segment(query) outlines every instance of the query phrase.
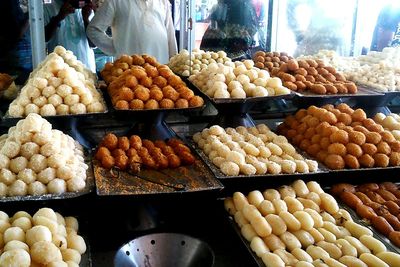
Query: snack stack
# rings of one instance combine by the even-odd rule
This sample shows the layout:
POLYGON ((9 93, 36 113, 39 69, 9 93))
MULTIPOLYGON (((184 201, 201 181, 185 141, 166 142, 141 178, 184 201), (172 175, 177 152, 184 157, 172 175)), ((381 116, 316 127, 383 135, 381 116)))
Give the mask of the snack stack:
POLYGON ((400 142, 396 140, 392 133, 384 128, 373 120, 368 118, 362 109, 358 109, 354 110, 346 104, 341 104, 335 107, 332 105, 326 105, 321 108, 314 106, 310 106, 307 110, 303 109, 299 110, 294 116, 287 117, 284 122, 278 128, 279 132, 287 137, 291 142, 322 162, 328 167, 332 169, 339 169, 348 168, 357 169, 361 167, 370 168, 375 167, 400 166, 400 142))
POLYGON ((180 53, 174 56, 170 59, 169 66, 174 72, 182 76, 188 77, 191 73, 196 74, 202 70, 208 67, 209 64, 214 63, 221 63, 228 66, 234 66, 231 60, 224 51, 212 52, 194 49, 190 55, 189 51, 183 49, 180 53))
POLYGON ((30 114, 24 119, 19 121, 16 126, 10 128, 7 134, 0 136, 0 196, 16 196, 54 194, 61 194, 67 192, 74 192, 84 190, 86 183, 86 171, 88 167, 84 162, 82 147, 69 136, 64 134, 60 131, 52 129, 51 124, 36 114, 30 114))
POLYGON ((309 91, 316 94, 355 94, 357 91, 357 86, 352 82, 346 80, 345 76, 338 72, 332 67, 327 65, 321 60, 315 60, 311 59, 301 60, 291 59, 285 54, 259 51, 255 53, 254 58, 256 66, 267 69, 273 77, 278 77, 283 81, 283 85, 291 90, 300 92, 305 91, 309 91))
POLYGON ((107 63, 101 73, 103 78, 108 84, 108 92, 111 97, 111 101, 116 109, 125 110, 132 109, 136 110, 147 109, 165 109, 180 108, 199 107, 204 105, 204 101, 200 96, 195 96, 193 91, 189 89, 179 76, 175 75, 167 65, 162 65, 157 62, 155 58, 147 55, 132 55, 134 56, 123 55, 113 63, 107 63))
POLYGON ((387 130, 391 132, 396 139, 396 140, 400 141, 400 116, 397 114, 393 113, 386 115, 382 113, 377 113, 373 118, 375 122, 383 126, 385 130, 387 130))
POLYGON ((247 175, 279 174, 284 173, 292 174, 296 172, 301 173, 315 172, 319 169, 316 161, 304 159, 287 140, 284 136, 279 136, 274 133, 264 124, 261 124, 256 127, 248 128, 240 126, 235 129, 231 128, 223 129, 222 127, 215 125, 200 132, 194 135, 193 139, 213 163, 227 176, 236 176, 240 174, 247 175))
POLYGON ((219 63, 211 63, 207 68, 203 69, 197 74, 192 75, 188 78, 191 82, 211 98, 235 98, 260 97, 281 95, 290 94, 290 90, 282 85, 282 81, 278 78, 271 78, 267 71, 254 67, 254 62, 250 60, 246 60, 242 62, 236 61, 233 66, 229 66, 219 63))
POLYGON ((32 216, 24 211, 16 212, 11 218, 4 211, 0 211, 0 224, 2 229, 0 247, 0 266, 5 267, 62 266, 78 267, 81 261, 81 255, 85 253, 87 248, 84 239, 78 234, 79 224, 75 217, 65 217, 49 208, 41 208, 32 216))
POLYGON ((240 192, 235 192, 232 198, 226 198, 224 202, 225 208, 238 225, 244 238, 250 243, 250 247, 258 257, 260 257, 266 266, 277 266, 281 267, 288 266, 308 267, 319 266, 336 266, 340 267, 351 266, 375 266, 396 267, 400 261, 400 255, 392 252, 388 252, 385 245, 374 237, 370 229, 354 222, 350 214, 345 210, 340 208, 335 198, 329 194, 325 193, 318 183, 311 181, 306 183, 301 180, 297 180, 290 186, 282 186, 277 189, 268 189, 262 192, 257 190, 251 192, 246 196, 240 192))
POLYGON ((24 117, 31 113, 35 113, 44 116, 90 113, 103 112, 105 109, 101 95, 96 89, 95 84, 95 79, 90 71, 86 70, 83 66, 70 51, 66 51, 64 47, 58 46, 53 53, 49 54, 46 59, 31 75, 27 83, 22 89, 18 97, 10 104, 9 113, 10 117, 24 117))

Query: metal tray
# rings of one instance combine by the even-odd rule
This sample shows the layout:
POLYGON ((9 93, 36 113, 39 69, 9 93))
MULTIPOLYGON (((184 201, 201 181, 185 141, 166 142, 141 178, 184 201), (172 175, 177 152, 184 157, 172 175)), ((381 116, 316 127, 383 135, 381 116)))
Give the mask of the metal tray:
POLYGON ((357 93, 353 94, 317 94, 307 91, 299 93, 300 92, 296 92, 297 97, 308 98, 345 98, 352 97, 350 98, 357 97, 366 97, 381 96, 385 95, 381 92, 379 92, 357 85, 358 89, 357 93))
MULTIPOLYGON (((246 179, 259 178, 272 178, 277 177, 281 178, 286 177, 303 177, 300 179, 304 179, 304 176, 313 175, 315 175, 327 173, 327 169, 319 163, 318 162, 319 167, 317 172, 303 173, 298 173, 288 174, 284 173, 280 174, 263 174, 257 175, 257 174, 249 176, 249 175, 228 176, 222 173, 218 167, 213 164, 200 148, 196 145, 192 139, 188 138, 187 137, 189 143, 205 163, 211 170, 215 176, 217 178, 223 180, 237 180, 242 179, 242 180, 246 179)), ((304 153, 299 153, 304 156, 304 153)))
POLYGON ((75 198, 88 194, 92 192, 95 186, 95 181, 93 173, 93 168, 91 162, 91 158, 86 156, 85 161, 85 162, 88 166, 87 172, 86 184, 85 188, 81 191, 77 192, 64 192, 66 193, 56 195, 52 194, 48 194, 37 196, 30 195, 24 196, 2 197, 0 197, 0 203, 11 202, 34 201, 42 201, 51 200, 68 199, 75 198))

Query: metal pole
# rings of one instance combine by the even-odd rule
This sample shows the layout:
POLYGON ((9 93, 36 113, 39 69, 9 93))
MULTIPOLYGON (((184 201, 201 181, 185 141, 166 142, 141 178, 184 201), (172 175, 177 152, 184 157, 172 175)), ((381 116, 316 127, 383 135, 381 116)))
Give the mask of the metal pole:
POLYGON ((43 7, 43 0, 28 0, 29 11, 30 33, 31 37, 32 57, 33 66, 35 69, 37 65, 45 59, 46 53, 45 35, 44 30, 43 7))

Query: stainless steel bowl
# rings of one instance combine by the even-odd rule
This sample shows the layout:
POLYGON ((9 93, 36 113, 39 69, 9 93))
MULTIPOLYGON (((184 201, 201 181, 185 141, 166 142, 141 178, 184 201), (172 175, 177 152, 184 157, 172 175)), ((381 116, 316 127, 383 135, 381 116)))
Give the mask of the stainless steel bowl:
POLYGON ((186 235, 173 233, 159 233, 142 236, 133 240, 121 247, 117 252, 114 259, 114 266, 117 267, 212 267, 214 264, 214 254, 208 244, 198 239, 186 235))

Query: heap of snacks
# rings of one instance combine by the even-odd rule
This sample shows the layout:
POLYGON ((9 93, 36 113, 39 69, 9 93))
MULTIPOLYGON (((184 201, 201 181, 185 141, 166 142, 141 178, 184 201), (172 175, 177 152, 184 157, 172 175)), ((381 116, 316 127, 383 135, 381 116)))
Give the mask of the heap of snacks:
POLYGON ((259 97, 281 95, 289 94, 290 90, 283 86, 281 80, 278 78, 271 78, 267 71, 256 68, 252 60, 246 60, 243 62, 235 61, 234 67, 224 65, 220 63, 211 63, 208 68, 204 69, 197 74, 189 76, 189 80, 196 86, 211 98, 236 98, 259 97))
POLYGON ((278 189, 268 189, 263 192, 257 191, 250 192, 247 197, 239 192, 234 193, 232 198, 225 198, 225 208, 234 219, 240 228, 243 236, 250 244, 251 249, 260 257, 266 266, 270 267, 299 266, 303 267, 322 266, 360 266, 365 267, 369 266, 396 267, 400 261, 400 255, 387 251, 385 245, 378 240, 374 238, 371 230, 354 222, 348 212, 340 208, 334 197, 324 192, 318 183, 314 182, 305 183, 301 180, 297 180, 290 186, 283 186, 278 189))
POLYGON ((289 173, 303 173, 314 172, 318 170, 318 165, 316 161, 304 159, 287 140, 284 136, 279 136, 274 133, 264 124, 261 124, 256 127, 248 128, 241 126, 235 128, 228 128, 224 129, 217 125, 205 129, 201 132, 194 134, 193 139, 208 157, 225 175, 234 176, 241 174, 247 175, 264 174, 268 173, 272 174, 289 173))
POLYGON ((169 66, 176 74, 187 77, 191 74, 195 74, 199 73, 202 69, 208 68, 208 65, 212 63, 221 63, 228 66, 234 66, 231 60, 224 51, 212 52, 194 49, 191 54, 187 50, 183 49, 180 53, 174 56, 170 59, 169 66))
POLYGON ((182 165, 189 165, 195 163, 195 158, 192 154, 190 149, 181 141, 177 139, 170 139, 166 142, 159 140, 153 142, 146 139, 141 139, 138 135, 133 135, 129 137, 118 137, 113 134, 107 134, 102 141, 95 155, 96 158, 104 168, 109 169, 115 167, 121 170, 129 170, 135 173, 139 172, 142 166, 143 166, 149 169, 156 169, 176 168, 182 165))
POLYGON ((355 58, 342 57, 332 51, 321 51, 316 55, 305 57, 308 58, 320 58, 343 73, 346 77, 348 79, 371 88, 378 89, 382 91, 396 91, 400 90, 400 67, 399 63, 400 55, 400 47, 386 47, 381 52, 371 51, 366 55, 362 55, 355 58))
POLYGON ((24 211, 20 211, 14 214, 11 218, 4 212, 0 211, 0 224, 1 228, 0 239, 0 266, 7 267, 58 266, 78 267, 81 261, 81 255, 85 253, 87 248, 84 239, 78 234, 79 226, 77 219, 73 217, 65 217, 49 208, 41 208, 32 216, 24 211))
POLYGON ((392 113, 388 115, 384 115, 383 113, 377 113, 373 118, 375 122, 383 126, 385 130, 386 130, 390 131, 397 140, 400 140, 400 116, 397 114, 392 113))
POLYGON ((89 71, 84 69, 83 65, 71 52, 60 46, 57 46, 53 53, 49 54, 46 59, 31 75, 27 83, 22 89, 18 97, 10 104, 9 113, 10 117, 19 117, 26 116, 31 113, 39 114, 42 116, 47 116, 104 112, 105 108, 101 95, 96 89, 95 84, 95 79, 89 71))
POLYGON ((104 79, 108 84, 108 92, 111 97, 111 101, 116 109, 125 110, 132 109, 136 110, 147 109, 165 109, 178 108, 199 107, 204 105, 204 100, 200 97, 194 95, 193 91, 189 89, 179 76, 175 75, 167 65, 162 65, 156 61, 154 57, 146 55, 132 55, 134 56, 123 55, 113 63, 107 63, 101 73, 104 79))
POLYGON ((279 132, 287 137, 294 144, 298 146, 317 159, 331 169, 342 169, 347 167, 354 169, 364 167, 368 168, 375 167, 400 166, 400 142, 396 140, 392 133, 386 130, 380 125, 373 120, 368 118, 362 109, 358 109, 354 110, 346 104, 341 104, 335 107, 331 105, 327 105, 321 108, 310 106, 307 110, 301 109, 293 116, 287 117, 284 122, 279 127, 279 132))
POLYGON ((271 76, 278 77, 283 81, 283 85, 292 90, 301 92, 304 91, 309 91, 316 94, 355 94, 357 91, 357 86, 352 82, 347 81, 343 75, 337 72, 335 68, 328 66, 321 60, 315 60, 311 59, 303 60, 290 59, 286 54, 281 54, 277 56, 271 52, 266 53, 261 51, 255 53, 254 58, 256 66, 262 67, 262 64, 271 74, 271 76))
POLYGON ((16 126, 9 129, 8 134, 0 136, 0 196, 17 196, 32 195, 57 194, 80 191, 85 188, 86 182, 86 171, 89 167, 84 163, 83 151, 82 147, 69 136, 62 133, 61 131, 52 129, 52 125, 37 114, 30 114, 24 119, 19 121, 16 126))
POLYGON ((350 184, 338 184, 333 186, 331 191, 335 195, 339 196, 342 201, 357 212, 358 215, 367 220, 381 233, 388 237, 394 244, 400 247, 400 189, 398 185, 388 182, 380 184, 370 183, 357 186, 354 186, 350 184))

